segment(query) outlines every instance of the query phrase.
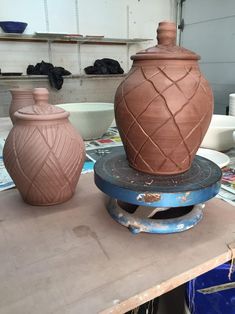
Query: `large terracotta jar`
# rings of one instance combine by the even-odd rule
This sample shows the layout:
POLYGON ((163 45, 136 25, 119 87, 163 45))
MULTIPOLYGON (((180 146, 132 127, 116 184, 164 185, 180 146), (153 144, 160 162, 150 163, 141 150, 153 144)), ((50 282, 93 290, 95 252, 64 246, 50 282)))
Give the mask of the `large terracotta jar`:
POLYGON ((210 86, 200 71, 198 62, 200 58, 197 54, 176 45, 176 24, 169 22, 160 22, 157 32, 158 45, 142 51, 131 57, 133 64, 129 73, 117 90, 115 98, 115 116, 117 124, 130 166, 144 173, 168 175, 182 173, 189 169, 197 151, 209 126, 213 111, 213 96, 210 86))
POLYGON ((6 140, 3 152, 4 163, 8 171, 20 193, 24 201, 33 205, 51 205, 65 202, 73 196, 81 172, 85 157, 84 143, 81 137, 68 120, 69 113, 60 108, 48 104, 48 91, 44 88, 36 88, 33 93, 35 101, 35 105, 22 108, 15 113, 16 121, 6 140))
POLYGON ((14 113, 18 110, 26 106, 33 105, 34 103, 33 94, 33 90, 31 89, 27 89, 18 88, 14 89, 11 89, 10 92, 12 97, 10 106, 9 111, 9 115, 14 125, 16 118, 14 117, 14 113))

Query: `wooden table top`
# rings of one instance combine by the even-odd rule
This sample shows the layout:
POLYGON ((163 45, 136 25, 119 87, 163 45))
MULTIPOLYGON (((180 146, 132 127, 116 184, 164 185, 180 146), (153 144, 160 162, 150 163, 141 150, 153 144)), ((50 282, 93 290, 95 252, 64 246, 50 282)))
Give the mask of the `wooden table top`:
POLYGON ((227 245, 235 242, 235 207, 217 199, 207 202, 204 212, 204 217, 198 225, 191 229, 182 233, 165 235, 143 234, 133 235, 124 227, 113 221, 104 207, 108 198, 97 189, 93 182, 93 174, 85 174, 81 176, 75 196, 67 203, 49 207, 43 207, 31 206, 24 203, 16 189, 0 192, 0 313, 15 314, 39 314, 118 313, 123 313, 174 288, 195 277, 231 259, 231 251, 227 245))

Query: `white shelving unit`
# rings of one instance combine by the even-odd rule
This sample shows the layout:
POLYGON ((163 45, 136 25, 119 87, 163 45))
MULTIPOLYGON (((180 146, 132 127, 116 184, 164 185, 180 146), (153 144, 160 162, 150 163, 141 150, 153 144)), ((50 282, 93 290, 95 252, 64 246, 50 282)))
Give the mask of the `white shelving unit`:
MULTIPOLYGON (((71 34, 64 34, 42 33, 35 33, 35 35, 19 34, 0 34, 0 41, 19 42, 26 42, 34 44, 40 43, 44 43, 48 45, 48 51, 49 57, 51 54, 51 46, 53 43, 60 44, 73 44, 77 45, 77 52, 78 64, 81 65, 82 53, 81 55, 80 45, 125 45, 127 48, 127 54, 126 52, 127 60, 128 65, 129 53, 129 46, 135 44, 144 42, 153 40, 152 39, 144 38, 132 38, 134 39, 126 38, 107 38, 100 36, 93 36, 95 37, 89 36, 79 37, 75 35, 71 34)), ((83 78, 90 77, 96 78, 100 76, 96 75, 82 75, 82 70, 80 66, 80 73, 77 75, 68 76, 71 78, 83 78)), ((0 76, 0 78, 5 80, 10 79, 10 76, 4 77, 6 76, 0 76)), ((22 78, 26 79, 26 75, 22 76, 18 76, 18 78, 22 78)), ((36 76, 28 76, 28 79, 32 79, 36 76)), ((49 61, 52 62, 51 57, 49 61)), ((40 79, 40 76, 36 77, 40 79)), ((13 78, 16 79, 16 77, 13 78)))

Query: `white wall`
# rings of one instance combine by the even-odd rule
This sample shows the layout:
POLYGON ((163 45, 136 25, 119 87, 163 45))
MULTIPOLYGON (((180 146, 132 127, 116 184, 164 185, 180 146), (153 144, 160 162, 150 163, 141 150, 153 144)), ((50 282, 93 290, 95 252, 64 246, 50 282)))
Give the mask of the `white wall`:
MULTIPOLYGON (((106 57, 118 60, 126 73, 130 69, 131 63, 129 57, 141 49, 154 45, 156 42, 156 30, 158 22, 162 20, 175 20, 175 0, 39 0, 35 1, 31 0, 0 0, 0 20, 13 20, 24 21, 28 23, 25 34, 33 34, 37 32, 64 33, 88 35, 104 35, 105 37, 124 38, 149 38, 154 40, 129 46, 125 45, 82 45, 72 44, 52 43, 51 46, 46 43, 26 42, 18 42, 0 41, 0 67, 3 72, 21 72, 26 73, 27 65, 43 61, 51 62, 56 66, 62 66, 68 70, 73 74, 84 74, 84 67, 92 65, 96 59, 106 57)), ((86 89, 90 92, 83 96, 89 101, 91 86, 93 86, 94 94, 97 91, 96 82, 94 78, 87 88, 87 79, 82 83, 83 93, 86 89)), ((62 97, 63 101, 67 101, 67 92, 64 85, 62 90, 58 92, 54 100, 56 101, 62 97)), ((113 101, 113 98, 117 84, 113 78, 113 88, 109 85, 111 89, 109 101, 113 101)), ((0 98, 6 90, 7 84, 4 80, 4 88, 0 88, 0 98)), ((4 103, 10 100, 9 96, 3 95, 4 103)), ((81 85, 78 79, 74 79, 75 86, 81 85)), ((108 80, 103 80, 103 88, 104 90, 108 80)), ((76 88, 73 89, 74 98, 77 98, 76 92, 76 88)), ((18 86, 23 85, 19 79, 18 86)), ((3 84, 0 78, 0 87, 3 84)), ((0 100, 0 107, 3 105, 0 100)), ((38 83, 40 87, 41 81, 38 83)))

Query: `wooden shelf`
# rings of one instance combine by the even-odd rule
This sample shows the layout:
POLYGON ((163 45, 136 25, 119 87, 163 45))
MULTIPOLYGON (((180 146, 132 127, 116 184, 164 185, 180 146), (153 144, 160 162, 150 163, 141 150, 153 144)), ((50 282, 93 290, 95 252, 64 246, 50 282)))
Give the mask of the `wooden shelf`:
MULTIPOLYGON (((73 74, 75 75, 71 75, 63 76, 64 79, 78 79, 76 78, 83 79, 104 79, 117 78, 121 78, 126 76, 126 74, 100 75, 79 75, 73 74)), ((21 80, 47 80, 49 76, 45 75, 30 75, 12 76, 1 76, 0 74, 0 80, 4 81, 21 80)))
POLYGON ((79 37, 68 35, 70 36, 62 36, 60 37, 56 35, 51 34, 43 35, 42 34, 38 35, 32 35, 12 34, 0 34, 0 41, 11 41, 34 42, 48 42, 57 43, 80 44, 100 44, 105 45, 112 44, 119 45, 134 44, 147 41, 151 41, 153 39, 137 38, 132 39, 118 38, 100 38, 93 36, 95 37, 79 37))

